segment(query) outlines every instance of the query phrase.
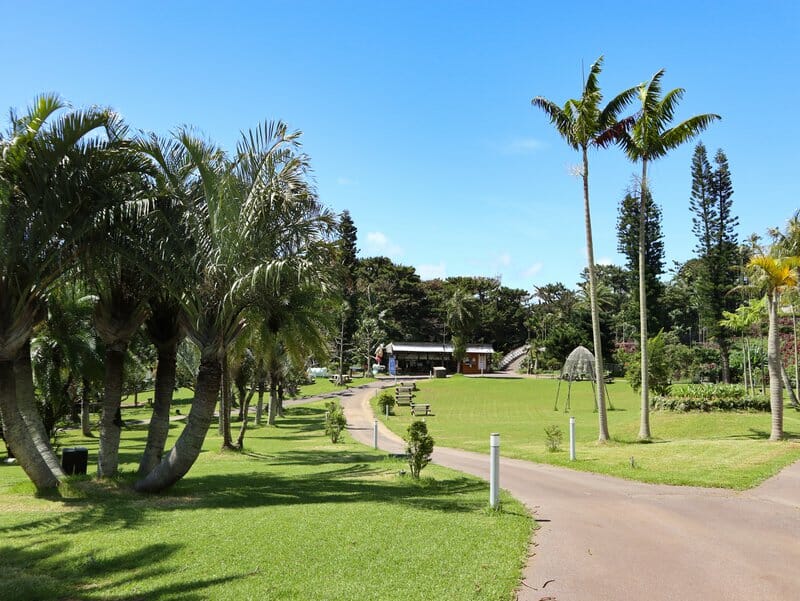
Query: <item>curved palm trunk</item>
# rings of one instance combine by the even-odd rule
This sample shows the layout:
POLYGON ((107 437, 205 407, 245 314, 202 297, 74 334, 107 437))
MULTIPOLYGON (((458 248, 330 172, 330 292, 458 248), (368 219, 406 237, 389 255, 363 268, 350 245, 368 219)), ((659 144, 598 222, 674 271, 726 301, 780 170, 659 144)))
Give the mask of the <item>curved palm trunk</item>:
POLYGON ((647 171, 647 159, 642 160, 642 174, 640 200, 639 247, 638 257, 640 316, 640 344, 641 366, 641 408, 640 429, 638 437, 641 440, 649 440, 651 436, 649 417, 649 377, 647 343, 648 338, 647 323, 646 289, 645 274, 645 233, 646 221, 645 217, 647 185, 646 181, 647 171))
POLYGON ((605 396, 604 372, 599 312, 596 295, 596 274, 594 258, 592 229, 589 197, 588 174, 588 160, 587 149, 583 146, 583 174, 584 208, 588 266, 589 282, 589 290, 595 360, 596 400, 598 411, 599 441, 607 441, 609 437, 605 396))
POLYGON ((771 428, 770 441, 776 441, 783 439, 783 401, 780 362, 780 344, 778 328, 778 309, 780 294, 775 291, 767 296, 769 319, 768 346, 768 361, 771 414, 771 428))
POLYGON ((144 478, 135 483, 135 489, 140 492, 159 492, 168 488, 181 479, 190 469, 198 457, 212 421, 215 406, 219 395, 222 369, 219 359, 208 358, 201 360, 198 372, 195 395, 185 428, 173 447, 156 467, 144 478))
POLYGON ((14 362, 14 369, 17 407, 39 452, 53 474, 59 479, 64 477, 58 458, 52 448, 48 432, 37 407, 34 388, 30 351, 30 341, 27 341, 20 350, 14 362))
POLYGON ((243 442, 248 426, 248 415, 250 404, 255 392, 252 388, 242 401, 242 405, 244 408, 244 413, 236 444, 236 448, 240 450, 243 449, 243 442))
POLYGON ((178 341, 173 340, 167 344, 159 347, 155 383, 153 412, 148 430, 148 437, 144 452, 139 465, 138 475, 143 478, 161 461, 169 431, 169 422, 171 406, 176 378, 177 351, 178 341))
POLYGON ((0 412, 3 420, 5 441, 9 449, 17 459, 20 465, 39 491, 56 488, 63 473, 59 467, 56 471, 52 466, 52 461, 43 451, 41 440, 30 431, 18 405, 17 398, 17 381, 14 371, 14 362, 10 360, 0 360, 0 412))
POLYGON ((124 362, 127 343, 111 344, 105 351, 104 395, 102 403, 100 425, 100 436, 98 456, 98 477, 112 477, 117 474, 119 458, 119 447, 122 423, 120 417, 120 410, 124 372, 124 362))

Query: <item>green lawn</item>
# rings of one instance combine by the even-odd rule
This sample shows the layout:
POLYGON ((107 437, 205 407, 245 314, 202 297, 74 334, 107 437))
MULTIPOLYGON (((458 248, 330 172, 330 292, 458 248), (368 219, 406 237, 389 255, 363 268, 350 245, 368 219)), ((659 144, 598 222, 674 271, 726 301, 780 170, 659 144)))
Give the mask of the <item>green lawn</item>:
MULTIPOLYGON (((636 441, 639 425, 639 397, 624 380, 618 380, 608 387, 616 411, 609 411, 609 426, 613 441, 606 444, 597 443, 597 414, 593 412, 592 385, 588 382, 573 383, 570 415, 563 412, 567 383, 562 384, 558 411, 553 410, 558 384, 557 380, 467 378, 456 376, 448 379, 421 381, 417 401, 431 403, 434 415, 425 419, 437 445, 488 453, 489 436, 493 431, 501 433, 501 455, 559 465, 649 482, 744 489, 754 486, 800 457, 800 413, 787 407, 785 411, 785 429, 791 440, 775 443, 767 442, 771 416, 766 413, 728 413, 682 414, 667 412, 651 412, 652 444, 643 444, 636 441), (546 452, 544 428, 551 424, 560 424, 564 436, 561 452, 546 452), (568 455, 568 435, 569 415, 576 416, 577 461, 570 463, 568 455)), ((411 420, 409 407, 396 408, 397 415, 384 420, 393 431, 402 436, 411 420)))
MULTIPOLYGON (((398 473, 405 465, 349 440, 333 446, 322 434, 324 407, 315 404, 293 408, 277 427, 253 429, 247 436, 247 453, 220 453, 214 427, 197 464, 185 479, 164 495, 146 496, 130 491, 131 476, 146 436, 144 427, 124 430, 120 459, 126 474, 116 483, 99 483, 81 476, 62 488, 59 498, 38 498, 19 467, 0 465, 0 599, 32 600, 65 599, 285 600, 416 599, 420 600, 511 599, 525 559, 533 522, 521 504, 504 495, 502 512, 487 511, 487 483, 433 465, 426 468, 419 483, 398 473)), ((90 473, 96 460, 96 439, 83 439, 70 432, 60 440, 62 445, 84 444, 90 448, 90 473)), ((183 427, 173 422, 172 437, 183 427)))

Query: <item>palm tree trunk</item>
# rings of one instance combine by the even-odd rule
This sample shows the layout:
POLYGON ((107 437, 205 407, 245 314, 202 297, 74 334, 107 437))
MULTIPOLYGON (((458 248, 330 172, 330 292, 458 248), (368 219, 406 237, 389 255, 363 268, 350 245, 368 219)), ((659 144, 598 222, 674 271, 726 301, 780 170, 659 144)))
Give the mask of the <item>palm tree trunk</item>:
POLYGON ((212 421, 220 390, 221 372, 221 362, 215 358, 206 358, 201 360, 198 372, 195 395, 187 421, 186 426, 173 447, 156 467, 144 478, 136 482, 135 489, 140 492, 159 492, 165 490, 181 479, 190 469, 198 457, 212 421))
POLYGON ((225 352, 222 359, 222 397, 223 401, 220 408, 220 416, 222 427, 222 434, 223 438, 222 449, 234 450, 231 431, 231 408, 230 371, 228 367, 228 359, 227 352, 225 352))
POLYGON ((718 340, 718 344, 720 349, 721 365, 721 379, 724 384, 731 384, 730 375, 730 347, 727 340, 718 340))
POLYGON ((278 405, 277 384, 274 375, 270 375, 270 397, 268 415, 268 425, 275 425, 278 411, 278 405))
POLYGON ((55 471, 42 452, 40 441, 36 441, 33 434, 29 429, 17 403, 16 379, 14 371, 14 362, 10 360, 0 360, 0 414, 3 420, 5 441, 7 446, 16 458, 20 465, 39 491, 55 488, 59 485, 59 479, 64 476, 62 470, 55 471))
POLYGON ((116 343, 108 346, 105 353, 104 398, 103 396, 100 424, 100 436, 98 456, 98 477, 112 477, 116 475, 118 470, 118 456, 122 422, 119 418, 124 374, 124 361, 127 343, 116 343))
POLYGON ((263 412, 263 400, 266 384, 263 373, 260 373, 258 381, 258 400, 256 410, 256 416, 255 423, 260 426, 262 422, 263 412))
POLYGON ((82 380, 81 407, 81 427, 82 435, 86 437, 92 437, 90 417, 90 393, 89 395, 90 384, 88 378, 84 377, 82 380))
POLYGON ((609 438, 605 395, 603 359, 599 312, 597 301, 596 274, 594 258, 592 229, 589 196, 588 173, 588 157, 587 148, 583 146, 583 184, 585 225, 589 281, 589 290, 595 363, 596 399, 598 414, 598 421, 599 431, 598 440, 605 443, 609 438))
POLYGON ((148 437, 144 452, 140 461, 138 473, 139 477, 144 477, 161 461, 169 431, 169 423, 171 406, 176 378, 177 353, 178 341, 174 340, 158 349, 158 361, 156 371, 153 410, 148 430, 148 437))
POLYGON ((236 448, 240 450, 243 449, 243 442, 248 426, 248 418, 249 406, 256 390, 252 389, 250 391, 242 401, 242 405, 244 408, 244 413, 236 444, 236 448))
POLYGON ((647 172, 647 159, 642 159, 642 173, 640 203, 639 240, 638 256, 640 316, 640 344, 641 366, 641 408, 640 429, 638 437, 641 440, 649 440, 651 436, 649 417, 649 380, 647 342, 648 338, 647 325, 647 316, 645 270, 645 254, 646 200, 647 184, 646 180, 647 172))
POLYGON ((769 316, 768 351, 768 361, 771 413, 772 415, 770 441, 776 441, 783 439, 783 404, 782 385, 780 365, 780 344, 778 328, 778 319, 779 293, 775 291, 767 296, 769 316))
POLYGON ((798 409, 798 399, 790 379, 784 365, 782 361, 779 361, 780 365, 781 375, 783 386, 786 390, 789 396, 791 406, 798 409))
POLYGON ((28 340, 19 351, 14 362, 14 371, 16 390, 16 401, 19 412, 23 419, 39 452, 50 469, 57 478, 62 478, 64 475, 57 457, 52 448, 47 429, 38 410, 36 402, 30 353, 30 341, 28 340))
POLYGON ((797 331, 796 314, 794 304, 793 302, 791 306, 792 314, 793 333, 794 351, 794 360, 795 390, 800 389, 800 365, 798 362, 798 342, 797 331))

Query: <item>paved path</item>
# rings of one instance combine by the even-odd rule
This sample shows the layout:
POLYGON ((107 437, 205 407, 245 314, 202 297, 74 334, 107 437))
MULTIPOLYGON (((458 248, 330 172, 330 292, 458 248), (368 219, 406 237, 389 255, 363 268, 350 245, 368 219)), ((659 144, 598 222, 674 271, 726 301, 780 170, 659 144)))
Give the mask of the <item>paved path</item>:
MULTIPOLYGON (((746 600, 793 601, 800 599, 800 461, 761 486, 746 492, 646 484, 512 459, 501 459, 501 486, 532 509, 540 525, 517 599, 527 601, 640 601, 742 601, 746 600)), ((368 402, 375 389, 363 388, 342 399, 352 437, 372 446, 373 416, 368 402)), ((488 455, 437 447, 433 462, 484 478, 488 478, 488 455)), ((379 424, 379 447, 391 452, 403 451, 402 440, 379 424)))

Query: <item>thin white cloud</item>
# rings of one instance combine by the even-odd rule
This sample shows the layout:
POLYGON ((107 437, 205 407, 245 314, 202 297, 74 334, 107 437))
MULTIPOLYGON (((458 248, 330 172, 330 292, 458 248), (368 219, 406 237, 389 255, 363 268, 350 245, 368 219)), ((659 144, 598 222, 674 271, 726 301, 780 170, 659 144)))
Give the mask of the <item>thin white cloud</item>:
POLYGON ((444 262, 440 262, 439 264, 424 264, 416 267, 416 271, 422 280, 438 279, 442 279, 446 278, 446 266, 444 262))
POLYGON ((500 266, 507 267, 511 265, 512 259, 510 253, 503 253, 497 257, 497 262, 500 266))
POLYGON ((337 178, 336 183, 341 186, 351 186, 356 185, 359 183, 358 182, 349 178, 341 176, 337 178))
POLYGON ((502 148, 503 152, 507 154, 528 154, 545 148, 545 144, 539 140, 532 138, 516 138, 505 144, 502 148))
POLYGON ((536 262, 523 272, 524 277, 534 277, 542 270, 543 266, 542 262, 536 262))
POLYGON ((595 262, 599 265, 605 265, 603 266, 613 265, 613 260, 609 257, 605 256, 600 258, 595 262))
POLYGON ((403 248, 394 243, 382 232, 368 232, 366 239, 366 250, 369 254, 374 256, 378 255, 382 256, 386 256, 390 258, 396 258, 403 255, 403 248))

